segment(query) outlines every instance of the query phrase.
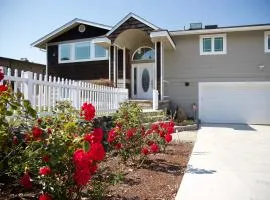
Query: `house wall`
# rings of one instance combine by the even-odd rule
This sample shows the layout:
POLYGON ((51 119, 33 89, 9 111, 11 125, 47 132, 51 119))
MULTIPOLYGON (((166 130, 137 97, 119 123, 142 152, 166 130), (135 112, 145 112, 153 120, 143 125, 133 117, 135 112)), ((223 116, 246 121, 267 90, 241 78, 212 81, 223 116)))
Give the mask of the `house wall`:
POLYGON ((109 79, 109 71, 108 67, 109 65, 108 60, 96 61, 81 62, 67 63, 58 63, 58 45, 51 45, 53 46, 48 46, 47 52, 48 60, 48 74, 54 76, 75 80, 86 80, 105 79, 109 79))
POLYGON ((78 31, 78 29, 79 25, 76 26, 68 31, 62 34, 48 42, 48 43, 59 42, 71 40, 81 39, 88 38, 97 37, 103 35, 104 35, 109 31, 104 29, 103 29, 86 25, 85 24, 86 29, 85 32, 82 33, 78 31))
POLYGON ((223 55, 200 55, 199 42, 199 35, 179 36, 174 36, 173 39, 176 44, 176 51, 165 51, 164 78, 169 83, 165 83, 165 96, 169 96, 173 107, 180 105, 185 109, 190 116, 192 115, 192 103, 198 104, 198 82, 219 82, 254 81, 270 81, 270 53, 266 54, 264 51, 264 31, 250 31, 246 32, 235 32, 227 33, 227 54, 223 55), (258 67, 263 64, 265 67, 262 72, 258 67), (185 82, 189 82, 189 86, 185 86, 185 82))
POLYGON ((86 80, 105 79, 109 79, 108 60, 96 61, 81 62, 65 63, 58 63, 58 42, 66 41, 70 41, 80 39, 91 38, 100 36, 105 34, 109 31, 103 29, 86 25, 86 30, 82 33, 78 31, 79 24, 68 31, 62 34, 48 42, 47 52, 48 74, 54 76, 61 77, 74 80, 86 80))
POLYGON ((12 75, 13 74, 15 69, 19 70, 18 71, 18 75, 20 76, 20 74, 21 70, 26 71, 30 71, 39 74, 45 74, 46 66, 41 64, 18 60, 8 58, 0 57, 0 66, 6 67, 7 68, 11 68, 12 75))

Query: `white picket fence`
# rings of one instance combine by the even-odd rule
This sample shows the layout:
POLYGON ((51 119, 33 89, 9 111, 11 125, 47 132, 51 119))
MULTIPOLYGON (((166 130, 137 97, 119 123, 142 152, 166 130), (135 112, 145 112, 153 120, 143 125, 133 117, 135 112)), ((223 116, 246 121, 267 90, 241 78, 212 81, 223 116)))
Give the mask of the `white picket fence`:
POLYGON ((8 68, 4 80, 11 81, 14 92, 19 92, 23 93, 25 99, 28 99, 36 110, 40 112, 49 112, 55 109, 56 102, 66 100, 70 101, 75 108, 80 109, 81 105, 85 102, 91 103, 95 106, 96 110, 96 114, 100 116, 109 114, 115 112, 119 108, 119 104, 127 100, 128 98, 128 89, 116 88, 99 85, 78 81, 70 80, 57 77, 50 77, 44 76, 40 74, 39 76, 35 73, 27 71, 28 72, 21 71, 20 76, 18 76, 18 70, 14 70, 14 74, 11 74, 11 70, 12 69, 8 68))

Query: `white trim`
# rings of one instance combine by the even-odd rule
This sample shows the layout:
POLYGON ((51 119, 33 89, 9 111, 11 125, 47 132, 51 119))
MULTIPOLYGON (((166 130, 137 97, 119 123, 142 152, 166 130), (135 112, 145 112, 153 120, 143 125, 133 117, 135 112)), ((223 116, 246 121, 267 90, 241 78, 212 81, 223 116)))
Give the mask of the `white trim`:
POLYGON ((264 47, 265 53, 270 53, 270 46, 268 46, 268 38, 270 38, 270 31, 265 31, 264 34, 264 47))
POLYGON ((155 59, 154 74, 154 89, 157 90, 157 42, 155 42, 155 59))
POLYGON ((48 34, 36 41, 31 44, 31 45, 35 47, 40 47, 41 49, 42 42, 43 44, 46 40, 51 39, 59 35, 67 30, 68 30, 78 24, 83 24, 100 28, 108 30, 109 30, 113 27, 105 25, 88 21, 76 18, 71 21, 67 23, 60 27, 48 34))
POLYGON ((167 32, 169 31, 159 31, 157 32, 151 32, 150 35, 151 38, 156 38, 163 37, 167 38, 169 42, 173 48, 174 49, 176 49, 176 46, 169 33, 167 32))
POLYGON ((95 61, 104 60, 108 60, 108 50, 104 49, 106 50, 106 54, 105 57, 95 57, 95 44, 90 40, 84 40, 84 41, 68 43, 62 43, 58 45, 58 62, 59 64, 66 63, 75 63, 80 62, 95 61), (90 45, 90 55, 89 59, 75 59, 75 54, 76 44, 85 43, 87 43, 87 41, 90 45), (61 61, 61 46, 64 45, 70 45, 70 60, 61 61))
POLYGON ((133 13, 130 13, 125 17, 112 28, 106 35, 107 36, 108 36, 113 32, 125 22, 130 18, 132 17, 143 23, 152 28, 155 30, 157 30, 160 28, 156 26, 142 18, 138 16, 133 13))
POLYGON ((161 75, 160 80, 161 78, 160 83, 160 89, 161 91, 160 90, 161 96, 160 94, 161 100, 163 100, 164 92, 164 87, 163 89, 164 82, 163 84, 164 73, 163 75, 164 71, 164 52, 163 47, 163 43, 161 40, 160 44, 160 48, 161 54, 160 52, 161 57, 160 60, 161 64, 160 62, 161 66, 161 75))
POLYGON ((200 55, 220 55, 227 54, 227 43, 226 34, 213 34, 211 35, 200 35, 199 40, 200 46, 199 44, 200 48, 200 55), (223 39, 223 51, 214 51, 214 38, 218 38, 216 37, 222 37, 223 39), (203 39, 205 38, 210 38, 211 40, 211 52, 203 52, 203 39))
POLYGON ((48 46, 46 43, 46 62, 45 75, 48 76, 48 53, 47 52, 48 46))
MULTIPOLYGON (((131 61, 134 61, 134 59, 133 59, 135 54, 139 49, 144 48, 149 48, 153 50, 155 53, 155 51, 152 47, 148 46, 142 46, 138 48, 133 52, 131 59, 131 61)), ((145 60, 148 61, 152 61, 150 60, 145 60)), ((141 60, 136 60, 139 61, 141 60)), ((143 61, 142 59, 141 61, 143 61)), ((154 60, 154 59, 153 58, 153 60, 154 60)))
POLYGON ((237 27, 232 27, 228 28, 224 27, 225 28, 209 29, 193 30, 189 30, 173 31, 169 31, 170 35, 175 36, 187 35, 200 34, 208 34, 232 32, 246 31, 263 30, 268 30, 270 29, 270 25, 262 25, 260 26, 255 26, 237 27))
POLYGON ((115 45, 114 48, 114 54, 113 58, 114 56, 113 60, 114 70, 113 68, 114 72, 114 77, 113 75, 114 81, 114 86, 117 87, 116 84, 116 51, 117 47, 115 45))
POLYGON ((100 37, 92 39, 92 42, 96 44, 102 44, 100 45, 104 44, 108 44, 106 45, 109 46, 111 45, 111 40, 106 37, 100 37))
POLYGON ((108 54, 109 62, 109 66, 108 64, 109 68, 109 81, 111 81, 111 46, 109 46, 108 54))
POLYGON ((126 49, 124 46, 123 51, 123 80, 124 88, 126 88, 126 49))

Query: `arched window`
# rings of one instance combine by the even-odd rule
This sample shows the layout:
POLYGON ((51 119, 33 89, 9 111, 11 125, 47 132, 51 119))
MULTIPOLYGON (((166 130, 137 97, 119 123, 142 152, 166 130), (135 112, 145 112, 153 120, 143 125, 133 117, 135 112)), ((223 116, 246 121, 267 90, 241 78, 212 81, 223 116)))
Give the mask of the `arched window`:
POLYGON ((133 56, 132 60, 137 61, 150 60, 154 60, 155 58, 155 53, 153 49, 149 47, 139 47, 141 48, 137 49, 133 55, 133 56))

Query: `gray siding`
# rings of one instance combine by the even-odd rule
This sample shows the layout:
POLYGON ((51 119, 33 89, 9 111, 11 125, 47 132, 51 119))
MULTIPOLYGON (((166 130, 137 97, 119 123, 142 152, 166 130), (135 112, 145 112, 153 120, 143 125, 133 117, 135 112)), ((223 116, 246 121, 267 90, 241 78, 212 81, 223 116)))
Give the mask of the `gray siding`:
POLYGON ((169 83, 165 83, 165 95, 170 97, 173 107, 180 105, 187 111, 189 115, 192 115, 192 103, 198 103, 198 82, 219 82, 254 81, 270 81, 270 53, 266 54, 264 51, 264 31, 251 31, 247 32, 239 32, 227 33, 227 54, 223 55, 200 55, 199 44, 199 35, 179 36, 172 37, 176 44, 176 51, 165 51, 164 78, 169 83), (257 68, 260 64, 265 66, 263 71, 257 68), (185 86, 185 82, 189 82, 190 86, 185 86))

